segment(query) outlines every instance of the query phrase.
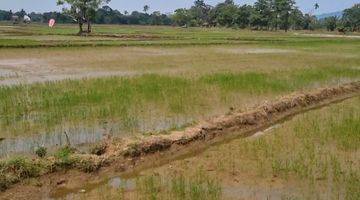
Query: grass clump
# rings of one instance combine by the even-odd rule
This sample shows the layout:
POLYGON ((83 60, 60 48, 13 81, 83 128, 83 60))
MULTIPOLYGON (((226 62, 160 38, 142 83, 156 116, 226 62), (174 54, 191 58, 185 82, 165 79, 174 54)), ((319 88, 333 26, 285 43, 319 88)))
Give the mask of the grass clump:
POLYGON ((196 176, 191 178, 187 178, 181 174, 171 176, 171 178, 167 177, 167 178, 155 175, 151 175, 143 177, 137 180, 136 187, 136 191, 140 198, 141 199, 167 199, 190 200, 214 200, 221 199, 221 194, 222 190, 220 185, 217 180, 214 180, 207 176, 204 176, 204 172, 197 172, 196 176))
POLYGON ((36 163, 26 158, 22 157, 15 157, 7 161, 4 161, 0 163, 0 191, 2 191, 6 190, 9 186, 22 180, 28 178, 36 177, 39 176, 43 167, 40 163, 36 163))
POLYGON ((97 162, 89 159, 77 159, 76 163, 75 163, 78 169, 79 169, 84 172, 89 173, 96 171, 101 167, 100 163, 97 162))
POLYGON ((55 163, 55 167, 62 169, 68 169, 73 167, 76 163, 76 159, 72 157, 71 156, 74 150, 69 147, 65 147, 61 149, 55 154, 56 161, 55 163))
POLYGON ((47 154, 47 148, 45 147, 39 147, 35 150, 35 154, 40 158, 44 158, 47 154))
POLYGON ((17 157, 10 159, 5 165, 5 171, 9 171, 13 172, 13 176, 14 174, 18 179, 34 177, 38 176, 40 172, 40 168, 35 164, 26 158, 22 157, 17 157))

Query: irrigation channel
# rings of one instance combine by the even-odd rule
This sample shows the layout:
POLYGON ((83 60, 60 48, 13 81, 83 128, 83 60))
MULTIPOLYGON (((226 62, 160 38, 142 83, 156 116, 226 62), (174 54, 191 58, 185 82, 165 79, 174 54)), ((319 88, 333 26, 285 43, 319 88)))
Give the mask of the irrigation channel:
MULTIPOLYGON (((79 199, 83 194, 91 192, 100 188, 103 192, 110 188, 114 189, 121 188, 127 190, 133 190, 135 186, 137 177, 141 175, 141 171, 164 165, 175 160, 182 160, 186 158, 193 157, 213 146, 219 145, 223 145, 239 137, 247 137, 250 139, 261 136, 274 129, 281 128, 282 124, 291 120, 295 116, 301 115, 309 111, 329 106, 356 97, 360 96, 360 82, 349 83, 337 87, 320 89, 309 93, 295 94, 290 95, 274 102, 265 104, 251 111, 226 115, 215 119, 204 124, 200 124, 182 131, 173 132, 168 135, 154 136, 145 138, 141 141, 137 141, 135 146, 130 143, 118 145, 109 144, 105 153, 101 157, 100 165, 105 167, 95 174, 89 175, 89 180, 78 182, 74 180, 76 184, 71 187, 58 187, 59 183, 51 184, 52 180, 62 180, 65 176, 68 180, 78 176, 70 174, 75 172, 70 172, 60 175, 48 174, 42 177, 47 181, 37 190, 41 191, 42 198, 49 199, 79 199), (121 166, 121 170, 113 170, 121 166), (50 180, 50 184, 45 183, 50 180)), ((83 157, 83 159, 97 159, 93 157, 83 157)), ((10 194, 15 194, 14 190, 10 189, 10 194)), ((9 195, 6 191, 3 196, 9 195)), ((15 185, 14 189, 17 190, 15 185)))
MULTIPOLYGON (((133 171, 120 175, 113 174, 111 175, 107 174, 107 178, 95 183, 88 183, 80 186, 82 187, 69 189, 65 187, 61 187, 49 193, 48 199, 80 199, 85 193, 89 193, 90 198, 93 194, 95 198, 98 198, 96 191, 107 192, 111 190, 119 191, 120 189, 124 191, 132 191, 136 190, 137 181, 142 175, 142 170, 150 170, 154 168, 160 167, 176 160, 181 160, 192 157, 197 157, 198 154, 206 151, 210 146, 225 145, 235 139, 242 138, 252 140, 263 136, 272 132, 276 129, 282 129, 285 123, 291 121, 295 117, 299 117, 309 112, 328 107, 341 103, 344 101, 354 98, 358 98, 359 94, 357 94, 338 99, 338 100, 330 102, 303 110, 280 119, 275 122, 262 127, 258 129, 249 131, 246 134, 236 131, 225 137, 219 138, 211 142, 195 147, 197 148, 191 147, 186 151, 169 156, 173 158, 168 158, 163 161, 158 162, 154 165, 145 165, 136 169, 133 171)), ((281 198, 281 193, 286 191, 267 191, 259 186, 256 191, 262 193, 264 199, 269 192, 274 197, 281 198)), ((251 196, 250 189, 244 186, 235 188, 235 190, 243 195, 250 197, 251 196)), ((227 188, 224 193, 228 192, 232 193, 231 188, 227 188)))

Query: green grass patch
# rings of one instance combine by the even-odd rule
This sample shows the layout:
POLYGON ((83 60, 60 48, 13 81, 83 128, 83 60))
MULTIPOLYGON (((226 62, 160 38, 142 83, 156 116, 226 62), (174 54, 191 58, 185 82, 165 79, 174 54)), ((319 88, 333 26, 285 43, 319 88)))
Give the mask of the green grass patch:
POLYGON ((235 94, 258 95, 275 95, 293 91, 311 86, 313 84, 323 84, 330 81, 338 81, 342 79, 357 79, 360 75, 360 70, 352 68, 333 68, 329 67, 267 73, 251 72, 237 73, 221 73, 204 76, 198 79, 192 78, 166 76, 150 74, 131 78, 119 77, 64 81, 55 83, 24 85, 0 88, 0 110, 2 114, 0 118, 0 125, 4 133, 12 134, 35 133, 39 131, 51 131, 54 127, 71 122, 75 124, 83 124, 109 120, 120 121, 126 130, 132 130, 138 128, 140 118, 154 118, 153 112, 166 116, 181 116, 204 112, 213 106, 211 102, 222 101, 223 97, 235 94))
POLYGON ((352 185, 358 183, 360 178, 359 165, 356 155, 360 147, 360 140, 359 129, 360 109, 359 107, 360 99, 356 98, 345 103, 327 108, 320 111, 309 112, 292 120, 282 125, 282 127, 272 132, 271 134, 252 141, 243 141, 239 152, 248 159, 256 159, 255 167, 258 175, 263 177, 272 176, 279 176, 285 180, 289 180, 292 177, 305 182, 309 186, 302 189, 307 193, 303 198, 336 198, 340 196, 346 199, 355 199, 359 197, 360 193, 359 188, 356 188, 352 185), (317 191, 323 190, 323 187, 332 189, 327 191, 326 196, 319 195, 317 191))
POLYGON ((0 37, 0 47, 19 47, 36 46, 41 44, 41 43, 35 40, 23 39, 1 39, 0 37))
POLYGON ((222 189, 218 181, 206 176, 204 172, 198 170, 195 176, 191 178, 187 178, 183 175, 171 175, 171 177, 163 177, 155 175, 151 175, 139 178, 136 182, 136 192, 139 199, 165 199, 188 200, 216 200, 221 199, 222 189))

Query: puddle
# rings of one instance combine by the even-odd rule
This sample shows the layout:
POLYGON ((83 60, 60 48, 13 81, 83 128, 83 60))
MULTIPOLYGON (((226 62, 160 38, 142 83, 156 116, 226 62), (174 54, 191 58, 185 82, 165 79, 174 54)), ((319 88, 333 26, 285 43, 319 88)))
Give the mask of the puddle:
POLYGON ((59 128, 53 132, 45 133, 40 133, 36 135, 24 136, 14 137, 16 138, 6 137, 0 138, 0 158, 3 158, 18 154, 33 155, 36 148, 40 147, 40 146, 48 148, 50 152, 52 152, 62 147, 67 145, 69 140, 71 145, 77 148, 78 150, 86 152, 91 144, 98 143, 108 136, 121 138, 135 136, 141 133, 157 132, 171 129, 175 127, 181 127, 193 121, 193 118, 183 117, 177 117, 176 119, 170 118, 159 118, 155 121, 144 120, 138 120, 134 126, 134 130, 129 130, 120 123, 114 124, 108 124, 100 126, 88 127, 78 126, 63 128, 59 128))
POLYGON ((15 72, 11 70, 7 69, 1 69, 0 67, 0 79, 3 78, 7 78, 18 77, 18 73, 15 72))
POLYGON ((13 67, 22 67, 38 65, 43 65, 47 64, 43 61, 45 60, 37 59, 1 59, 0 62, 0 66, 13 67))
MULTIPOLYGON (((87 195, 94 196, 93 192, 95 192, 95 189, 99 187, 99 185, 97 184, 87 184, 89 185, 85 185, 81 188, 71 190, 64 188, 62 188, 58 189, 51 194, 49 199, 78 199, 80 194, 81 195, 87 195)), ((131 191, 136 189, 136 179, 126 179, 119 177, 115 177, 108 179, 100 183, 101 187, 101 189, 105 192, 112 190, 116 190, 117 191, 122 190, 127 191, 131 191)))
MULTIPOLYGON (((41 146, 49 149, 50 150, 54 150, 58 148, 62 147, 66 145, 68 140, 66 136, 63 131, 58 131, 53 133, 33 135, 28 137, 11 138, 3 139, 0 143, 0 157, 7 157, 16 154, 33 154, 36 148, 41 146)), ((69 138, 71 145, 76 146, 82 146, 80 145, 95 143, 102 140, 105 134, 105 130, 97 128, 73 128, 65 130, 69 138)))
POLYGON ((277 124, 275 125, 270 127, 262 131, 257 132, 253 135, 247 138, 250 139, 255 139, 263 136, 270 133, 275 129, 281 128, 282 126, 282 124, 277 124))

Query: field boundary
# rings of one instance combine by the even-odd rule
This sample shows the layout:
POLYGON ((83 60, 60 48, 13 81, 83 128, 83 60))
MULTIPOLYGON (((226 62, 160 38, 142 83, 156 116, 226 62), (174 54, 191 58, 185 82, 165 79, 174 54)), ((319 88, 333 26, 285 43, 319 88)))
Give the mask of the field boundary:
POLYGON ((121 173, 132 173, 137 170, 144 168, 152 167, 163 159, 168 160, 201 151, 209 147, 211 144, 220 143, 239 137, 247 137, 298 114, 314 109, 355 97, 360 95, 360 81, 340 85, 335 87, 317 89, 311 92, 295 93, 281 98, 272 102, 267 102, 246 112, 238 111, 233 111, 230 113, 196 125, 188 128, 183 131, 174 131, 166 135, 145 136, 136 140, 116 138, 108 138, 101 144, 97 147, 98 151, 94 151, 93 154, 73 153, 67 157, 58 158, 53 156, 41 159, 41 158, 29 160, 29 165, 33 165, 41 168, 40 173, 29 176, 20 177, 15 181, 13 180, 9 182, 6 177, 10 177, 8 173, 14 173, 14 169, 10 167, 10 171, 2 170, 0 182, 1 190, 6 190, 12 185, 17 183, 25 179, 39 176, 46 177, 58 171, 73 169, 77 169, 88 173, 97 171, 101 168, 112 168, 121 173))
POLYGON ((193 127, 188 128, 184 131, 177 131, 173 132, 168 135, 152 136, 144 138, 142 141, 136 143, 128 144, 126 148, 121 150, 109 146, 109 153, 105 153, 104 156, 113 156, 113 152, 117 152, 121 151, 125 157, 138 157, 157 152, 169 149, 173 146, 185 146, 197 141, 211 141, 218 137, 231 137, 231 135, 247 137, 252 135, 259 131, 267 128, 288 118, 301 113, 353 97, 360 95, 360 82, 355 82, 351 83, 345 84, 336 87, 319 89, 308 93, 296 93, 283 97, 278 100, 271 103, 268 102, 249 111, 245 112, 234 112, 227 115, 221 116, 207 122, 201 123, 193 127))

